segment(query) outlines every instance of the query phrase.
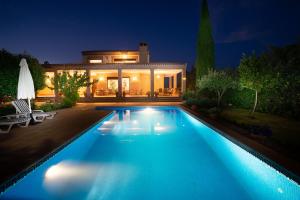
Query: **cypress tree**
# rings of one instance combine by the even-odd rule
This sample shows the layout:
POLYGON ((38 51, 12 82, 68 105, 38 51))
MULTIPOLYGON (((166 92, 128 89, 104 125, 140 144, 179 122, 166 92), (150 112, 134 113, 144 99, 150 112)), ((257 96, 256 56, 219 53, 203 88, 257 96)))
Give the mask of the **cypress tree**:
POLYGON ((196 60, 195 64, 196 70, 196 81, 200 79, 202 76, 207 74, 209 70, 214 68, 214 42, 212 34, 212 28, 209 15, 208 5, 207 0, 203 0, 202 3, 200 21, 200 25, 198 34, 197 39, 196 60))

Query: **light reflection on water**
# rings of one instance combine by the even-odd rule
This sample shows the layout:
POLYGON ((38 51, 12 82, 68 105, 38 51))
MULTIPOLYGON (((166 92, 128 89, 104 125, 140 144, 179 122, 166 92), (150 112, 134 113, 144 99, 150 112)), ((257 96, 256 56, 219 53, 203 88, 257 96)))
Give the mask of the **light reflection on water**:
POLYGON ((176 128, 177 127, 172 127, 172 123, 165 120, 163 114, 159 111, 152 108, 145 108, 144 110, 140 110, 133 112, 129 110, 124 110, 123 112, 119 112, 117 116, 116 114, 111 120, 104 122, 98 129, 101 135, 111 134, 116 135, 120 134, 133 135, 143 135, 152 134, 159 135, 163 133, 171 133, 172 128, 176 128))
POLYGON ((51 194, 52 198, 60 198, 68 196, 73 196, 78 193, 89 191, 86 199, 93 199, 100 194, 102 197, 109 196, 113 191, 115 186, 116 187, 124 185, 124 182, 128 182, 134 178, 134 174, 138 171, 131 166, 118 163, 82 163, 77 163, 68 161, 64 161, 49 167, 45 174, 44 179, 44 188, 51 194))
POLYGON ((142 109, 123 109, 116 111, 109 117, 105 121, 101 122, 32 172, 4 193, 0 198, 15 199, 86 199, 90 200, 103 199, 208 199, 270 199, 274 200, 285 199, 300 199, 300 190, 299 186, 260 160, 215 132, 191 116, 175 108, 167 107, 167 109, 146 108, 142 109))

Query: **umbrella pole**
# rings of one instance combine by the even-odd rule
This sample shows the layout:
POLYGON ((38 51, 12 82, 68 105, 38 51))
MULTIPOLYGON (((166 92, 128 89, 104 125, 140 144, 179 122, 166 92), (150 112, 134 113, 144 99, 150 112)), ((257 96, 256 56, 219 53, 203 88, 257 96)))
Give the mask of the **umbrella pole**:
POLYGON ((28 104, 30 113, 32 113, 31 107, 30 98, 28 98, 28 104))

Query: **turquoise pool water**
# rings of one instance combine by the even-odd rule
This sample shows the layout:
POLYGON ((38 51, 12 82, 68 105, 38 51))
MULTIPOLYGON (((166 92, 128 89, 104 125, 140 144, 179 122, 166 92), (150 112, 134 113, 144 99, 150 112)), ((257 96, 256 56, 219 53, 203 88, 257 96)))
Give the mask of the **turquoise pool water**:
POLYGON ((104 199, 140 200, 167 199, 255 199, 271 200, 285 199, 289 200, 300 199, 300 186, 268 165, 219 134, 185 112, 175 107, 129 107, 127 108, 114 108, 114 112, 27 175, 2 193, 0 199, 70 199, 74 200, 81 199, 93 200, 104 199))

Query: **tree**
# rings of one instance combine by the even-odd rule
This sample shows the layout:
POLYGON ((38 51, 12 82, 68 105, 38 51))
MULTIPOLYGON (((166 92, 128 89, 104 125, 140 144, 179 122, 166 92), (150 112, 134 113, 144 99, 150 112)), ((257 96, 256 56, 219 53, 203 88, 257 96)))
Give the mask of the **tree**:
POLYGON ((224 71, 221 71, 209 70, 207 75, 205 75, 199 80, 197 80, 197 87, 201 90, 207 89, 212 92, 216 93, 217 99, 217 105, 220 106, 221 101, 224 94, 227 90, 231 88, 235 88, 237 84, 233 77, 228 74, 224 71))
POLYGON ((17 55, 12 54, 6 50, 2 49, 0 52, 0 96, 1 98, 5 96, 10 96, 13 98, 15 98, 17 94, 17 87, 20 68, 19 64, 21 59, 22 58, 26 58, 34 83, 34 86, 36 91, 41 89, 45 87, 44 82, 44 78, 45 78, 43 69, 36 58, 32 57, 33 56, 19 54, 17 55))
POLYGON ((242 60, 241 58, 240 64, 238 68, 240 80, 240 83, 242 87, 247 88, 254 91, 255 93, 255 98, 253 108, 251 113, 253 114, 255 112, 258 100, 258 96, 259 92, 263 89, 265 81, 266 81, 266 75, 267 75, 264 70, 265 70, 261 65, 259 58, 254 55, 254 54, 249 56, 243 55, 242 60))
POLYGON ((195 90, 196 84, 196 70, 194 66, 192 66, 190 71, 187 71, 186 76, 186 86, 187 90, 195 90))
POLYGON ((260 103, 261 111, 265 112, 288 115, 292 117, 300 117, 300 43, 297 44, 288 45, 281 47, 270 47, 267 51, 263 53, 260 57, 261 62, 263 62, 263 67, 268 69, 269 78, 268 84, 266 84, 261 93, 260 103))
POLYGON ((196 60, 195 64, 196 72, 196 80, 201 79, 201 77, 207 74, 209 70, 214 68, 214 42, 212 34, 212 28, 210 20, 209 12, 208 7, 207 0, 203 0, 202 3, 200 22, 200 25, 198 34, 197 39, 196 60))
POLYGON ((82 74, 78 74, 76 71, 72 76, 71 74, 67 72, 63 72, 63 73, 56 74, 51 80, 51 81, 54 86, 55 87, 49 87, 50 89, 54 89, 56 93, 64 95, 63 96, 63 102, 71 106, 75 105, 79 98, 78 90, 82 87, 86 87, 94 83, 89 82, 89 78, 86 73, 82 74))
MULTIPOLYGON (((294 44, 281 47, 271 47, 259 56, 253 54, 249 56, 243 55, 238 69, 240 77, 240 82, 242 87, 248 90, 243 90, 243 96, 246 91, 251 91, 254 95, 254 101, 252 110, 252 114, 257 110, 264 112, 299 118, 300 114, 300 48, 300 44, 294 44)), ((240 97, 236 96, 241 101, 248 104, 247 100, 240 95, 240 97)))

